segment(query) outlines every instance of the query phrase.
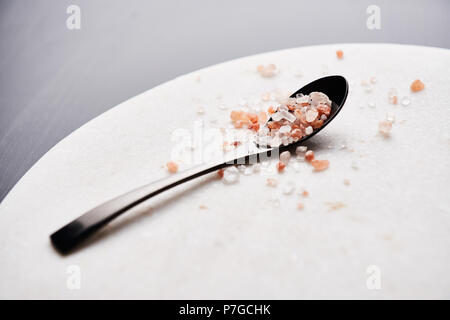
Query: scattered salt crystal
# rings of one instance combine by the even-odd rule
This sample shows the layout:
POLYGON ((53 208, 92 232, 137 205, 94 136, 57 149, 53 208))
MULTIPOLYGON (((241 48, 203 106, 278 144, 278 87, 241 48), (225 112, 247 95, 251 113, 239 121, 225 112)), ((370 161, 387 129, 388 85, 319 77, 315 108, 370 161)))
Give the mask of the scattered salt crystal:
POLYGON ((371 86, 373 85, 367 85, 365 88, 365 92, 369 93, 372 92, 373 87, 371 86))
POLYGON ((286 165, 287 164, 282 163, 284 162, 279 161, 276 166, 279 173, 280 171, 280 173, 285 169, 286 165))
POLYGON ((300 156, 303 156, 304 158, 304 156, 307 151, 307 147, 305 146, 298 146, 296 149, 295 153, 300 156))
POLYGON ((385 137, 389 137, 392 127, 392 122, 386 121, 380 121, 379 124, 379 133, 385 137))
POLYGON ((306 127, 305 132, 306 135, 309 135, 313 133, 313 128, 311 126, 307 126, 309 127, 306 127))
POLYGON ((281 153, 279 157, 280 161, 286 165, 288 164, 291 157, 291 155, 289 151, 285 151, 281 153))
POLYGON ((267 65, 258 65, 257 68, 258 73, 263 77, 274 77, 277 73, 277 67, 273 64, 269 64, 267 65))
POLYGON ((346 179, 345 178, 343 182, 345 183, 343 184, 349 186, 350 184, 350 180, 346 179))
POLYGON ((204 108, 200 106, 198 107, 197 108, 197 114, 204 114, 205 112, 204 108))
POLYGON ((304 205, 302 203, 298 203, 297 208, 297 209, 301 211, 302 210, 304 209, 304 205))
POLYGON ((309 162, 313 160, 315 155, 314 156, 314 152, 312 150, 308 150, 305 154, 305 160, 309 162))
POLYGON ((217 107, 221 110, 227 110, 227 107, 223 104, 221 104, 217 107))
POLYGON ((278 183, 278 181, 276 179, 272 178, 267 178, 266 183, 268 186, 272 187, 276 187, 278 183))
POLYGON ((300 191, 299 189, 298 195, 303 197, 307 197, 309 196, 309 192, 307 190, 303 189, 301 189, 300 191))
POLYGON ((326 170, 329 166, 329 161, 327 160, 313 160, 312 159, 311 164, 314 168, 314 171, 321 171, 326 170))
POLYGON ((365 86, 364 87, 368 85, 368 82, 366 80, 362 80, 361 82, 361 86, 365 86))
POLYGON ((282 191, 282 192, 284 195, 288 195, 292 194, 293 190, 294 190, 294 186, 292 182, 291 182, 287 183, 287 184, 283 186, 282 191))
POLYGON ((171 161, 168 161, 166 165, 169 172, 172 173, 176 173, 178 170, 178 166, 175 162, 171 161))
POLYGON ((261 167, 260 163, 257 163, 252 166, 253 172, 254 173, 259 173, 261 171, 261 167))
POLYGON ((413 92, 417 92, 423 90, 425 87, 424 83, 421 81, 417 79, 418 80, 413 81, 413 82, 410 87, 411 91, 413 92))
POLYGON ((239 172, 243 173, 245 171, 246 167, 245 165, 241 165, 237 166, 237 167, 239 171, 239 172))
POLYGON ((233 166, 224 170, 223 174, 223 178, 222 181, 227 184, 231 184, 236 183, 239 179, 239 172, 237 168, 233 166))
POLYGON ((377 78, 374 76, 373 75, 370 79, 370 83, 375 84, 377 82, 377 78))
POLYGON ((391 113, 387 113, 386 117, 386 121, 391 122, 389 123, 394 123, 395 121, 395 115, 391 113))
POLYGON ((369 101, 368 104, 369 107, 374 108, 376 107, 376 105, 375 101, 369 101))
POLYGON ((357 170, 359 169, 358 165, 354 160, 352 163, 352 169, 357 170))
POLYGON ((394 104, 394 105, 397 104, 397 98, 398 100, 397 96, 398 94, 396 89, 395 88, 391 88, 388 92, 388 99, 389 103, 394 104))
POLYGON ((402 98, 401 103, 403 106, 408 106, 411 102, 410 98, 406 96, 402 98))
POLYGON ((244 170, 243 174, 247 176, 251 175, 253 172, 253 170, 251 166, 246 166, 245 170, 244 170))

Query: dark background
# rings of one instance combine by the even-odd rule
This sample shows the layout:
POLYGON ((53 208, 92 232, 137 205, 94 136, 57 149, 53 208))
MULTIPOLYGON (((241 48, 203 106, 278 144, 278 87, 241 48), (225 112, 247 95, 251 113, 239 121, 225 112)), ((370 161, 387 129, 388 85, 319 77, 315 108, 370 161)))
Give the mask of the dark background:
POLYGON ((85 0, 0 0, 0 201, 31 166, 56 143, 89 120, 129 98, 175 77, 194 70, 231 59, 277 49, 319 44, 350 42, 384 42, 432 46, 450 48, 450 1, 446 0, 364 0, 290 1, 184 0, 137 1, 85 0), (72 4, 81 7, 81 30, 68 30, 66 26, 67 7, 72 4), (381 30, 369 30, 366 26, 367 15, 366 8, 373 3, 381 8, 381 30))

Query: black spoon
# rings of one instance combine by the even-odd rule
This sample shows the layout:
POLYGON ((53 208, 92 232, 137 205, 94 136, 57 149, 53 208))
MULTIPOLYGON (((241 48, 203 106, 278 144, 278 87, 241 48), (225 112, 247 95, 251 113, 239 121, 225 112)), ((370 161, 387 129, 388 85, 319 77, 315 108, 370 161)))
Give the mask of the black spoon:
POLYGON ((203 164, 180 173, 138 188, 115 198, 94 208, 71 222, 54 233, 50 237, 54 247, 61 253, 67 254, 84 240, 111 221, 128 210, 148 199, 164 191, 188 181, 234 164, 246 164, 255 162, 271 156, 274 151, 280 152, 299 144, 315 135, 334 119, 343 106, 346 100, 348 92, 348 84, 345 78, 341 76, 328 76, 314 81, 303 87, 291 95, 292 98, 301 93, 305 95, 316 91, 325 93, 329 97, 332 102, 331 111, 330 115, 321 127, 313 131, 313 133, 289 145, 276 148, 259 147, 255 142, 255 150, 244 155, 224 162, 222 159, 214 163, 203 164))

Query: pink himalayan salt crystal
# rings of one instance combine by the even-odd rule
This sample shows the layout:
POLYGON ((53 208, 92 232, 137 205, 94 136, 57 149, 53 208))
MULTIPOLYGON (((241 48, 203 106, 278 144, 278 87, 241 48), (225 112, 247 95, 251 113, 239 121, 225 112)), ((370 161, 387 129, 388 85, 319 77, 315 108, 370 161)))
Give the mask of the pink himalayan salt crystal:
POLYGON ((301 211, 302 210, 304 209, 304 205, 302 203, 298 203, 297 208, 297 209, 301 211))
POLYGON ((269 78, 270 77, 274 77, 277 73, 277 69, 275 65, 273 64, 270 64, 266 65, 258 65, 257 68, 258 73, 263 77, 269 78))
POLYGON ((314 168, 314 171, 321 171, 326 170, 329 166, 329 161, 327 160, 313 160, 312 159, 311 164, 314 168))
POLYGON ((278 162, 276 167, 277 167, 278 172, 282 172, 285 168, 286 166, 287 165, 280 161, 278 162))
POLYGON ((417 92, 423 90, 425 87, 424 83, 418 79, 414 81, 413 81, 410 87, 411 91, 413 92, 417 92))
POLYGON ((272 187, 276 187, 278 182, 277 181, 276 179, 272 178, 267 178, 266 183, 268 186, 272 187))
POLYGON ((379 132, 382 136, 387 137, 389 137, 392 127, 392 122, 391 122, 387 120, 383 120, 385 121, 380 121, 378 127, 379 125, 379 132))
POLYGON ((312 150, 308 150, 305 154, 305 160, 309 162, 311 162, 314 158, 314 152, 312 150))
POLYGON ((391 88, 388 92, 388 99, 390 104, 396 105, 398 101, 398 94, 396 89, 395 88, 391 88))
POLYGON ((170 173, 176 173, 178 170, 178 166, 175 162, 171 161, 169 162, 167 162, 166 165, 167 168, 170 173))

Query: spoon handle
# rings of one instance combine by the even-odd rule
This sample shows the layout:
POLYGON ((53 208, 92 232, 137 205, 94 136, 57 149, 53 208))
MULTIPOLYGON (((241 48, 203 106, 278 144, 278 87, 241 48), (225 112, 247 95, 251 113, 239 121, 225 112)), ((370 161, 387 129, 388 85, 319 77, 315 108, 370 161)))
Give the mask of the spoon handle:
POLYGON ((165 191, 193 179, 226 167, 235 164, 244 164, 255 163, 264 158, 270 157, 273 153, 273 149, 256 148, 251 151, 248 149, 243 151, 241 156, 234 156, 225 161, 222 159, 215 162, 200 165, 138 188, 110 200, 92 209, 55 232, 50 236, 53 246, 60 252, 64 254, 69 252, 81 242, 111 221, 128 210, 148 199, 165 191))
POLYGON ((222 161, 215 163, 203 164, 179 173, 135 189, 108 201, 92 209, 55 232, 50 237, 54 247, 62 253, 66 253, 70 251, 82 241, 94 233, 99 229, 123 213, 146 200, 176 186, 193 179, 228 166, 233 164, 235 161, 223 162, 222 161))

